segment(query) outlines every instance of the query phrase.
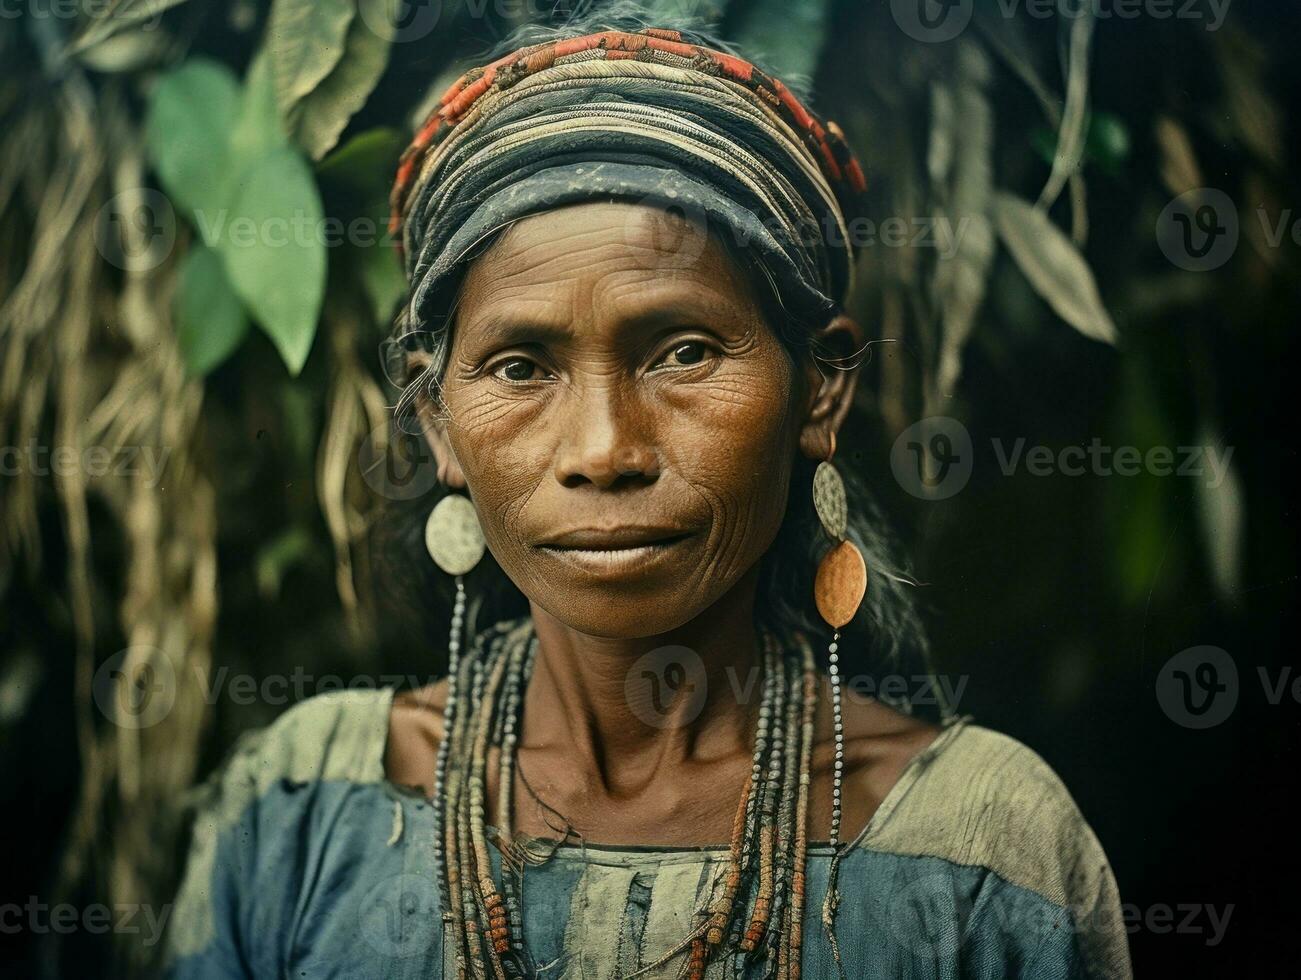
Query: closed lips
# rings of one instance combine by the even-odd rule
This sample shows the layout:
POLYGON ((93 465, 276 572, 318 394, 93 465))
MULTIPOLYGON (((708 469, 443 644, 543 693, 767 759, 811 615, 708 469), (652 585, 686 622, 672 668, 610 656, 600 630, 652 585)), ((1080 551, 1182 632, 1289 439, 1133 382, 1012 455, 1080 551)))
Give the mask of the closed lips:
POLYGON ((691 532, 677 528, 624 526, 617 528, 587 528, 570 530, 550 537, 537 547, 558 550, 611 551, 632 549, 658 545, 668 545, 687 537, 691 532))

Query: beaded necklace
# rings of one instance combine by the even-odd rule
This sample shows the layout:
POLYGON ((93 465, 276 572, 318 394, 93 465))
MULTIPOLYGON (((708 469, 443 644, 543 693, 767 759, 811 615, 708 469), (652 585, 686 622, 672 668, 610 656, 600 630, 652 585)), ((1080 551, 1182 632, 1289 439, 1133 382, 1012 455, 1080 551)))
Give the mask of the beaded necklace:
MULTIPOLYGON (((437 754, 435 781, 435 862, 447 948, 455 953, 456 976, 462 980, 515 980, 536 975, 524 944, 520 898, 525 855, 511 832, 512 791, 524 693, 539 645, 529 621, 499 624, 478 636, 469 651, 451 650, 443 739, 437 754), (493 842, 501 855, 501 885, 494 881, 485 808, 488 762, 492 751, 498 751, 498 795, 493 842)), ((799 980, 806 876, 808 807, 818 676, 811 648, 801 640, 796 651, 785 651, 767 631, 762 638, 763 679, 751 768, 736 811, 722 885, 706 906, 695 912, 690 933, 642 973, 686 952, 680 977, 702 980, 709 964, 732 956, 737 976, 756 968, 764 978, 799 980)), ((840 777, 843 739, 837 702, 837 784, 840 777)), ((822 917, 830 929, 836 901, 829 891, 822 917)), ((833 815, 832 844, 838 846, 839 805, 833 815)))

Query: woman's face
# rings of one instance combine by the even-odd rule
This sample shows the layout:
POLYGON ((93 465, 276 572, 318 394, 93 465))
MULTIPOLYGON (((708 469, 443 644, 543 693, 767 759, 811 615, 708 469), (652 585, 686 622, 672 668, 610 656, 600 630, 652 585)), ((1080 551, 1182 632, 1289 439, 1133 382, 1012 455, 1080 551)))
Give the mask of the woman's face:
POLYGON ((468 270, 457 312, 443 391, 446 420, 441 440, 465 478, 494 557, 525 595, 563 623, 587 634, 626 638, 660 634, 694 618, 734 587, 772 544, 785 511, 790 475, 804 417, 801 377, 762 315, 750 286, 722 247, 692 223, 653 207, 592 202, 532 217, 516 223, 468 270))

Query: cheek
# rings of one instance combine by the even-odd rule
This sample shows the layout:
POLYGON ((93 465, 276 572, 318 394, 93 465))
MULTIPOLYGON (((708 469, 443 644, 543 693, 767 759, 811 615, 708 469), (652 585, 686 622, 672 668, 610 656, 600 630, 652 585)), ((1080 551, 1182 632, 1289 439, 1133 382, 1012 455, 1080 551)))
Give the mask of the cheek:
POLYGON ((445 399, 449 416, 448 439, 465 476, 470 493, 475 502, 490 550, 499 558, 517 536, 511 533, 518 516, 550 465, 549 453, 542 443, 527 438, 528 422, 536 415, 537 404, 529 399, 506 399, 492 394, 477 384, 459 388, 447 387, 445 399))
POLYGON ((793 455, 797 445, 797 427, 793 409, 791 368, 779 349, 769 355, 740 361, 687 397, 696 403, 673 413, 675 431, 665 438, 672 464, 691 491, 706 499, 714 520, 711 547, 716 574, 729 575, 739 566, 748 566, 771 545, 785 511, 793 455))

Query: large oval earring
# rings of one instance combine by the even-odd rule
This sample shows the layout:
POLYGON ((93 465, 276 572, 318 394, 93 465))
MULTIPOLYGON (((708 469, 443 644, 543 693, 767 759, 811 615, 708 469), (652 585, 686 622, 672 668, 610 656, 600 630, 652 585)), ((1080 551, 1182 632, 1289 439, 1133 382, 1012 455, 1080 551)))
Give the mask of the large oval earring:
MULTIPOLYGON (((437 503, 427 518, 425 526, 425 544, 430 557, 445 572, 454 576, 456 591, 448 647, 449 685, 456 685, 465 616, 466 596, 463 576, 474 568, 482 558, 486 545, 481 525, 473 504, 468 497, 458 494, 449 494, 437 503)), ((448 699, 456 692, 449 686, 448 699)))

